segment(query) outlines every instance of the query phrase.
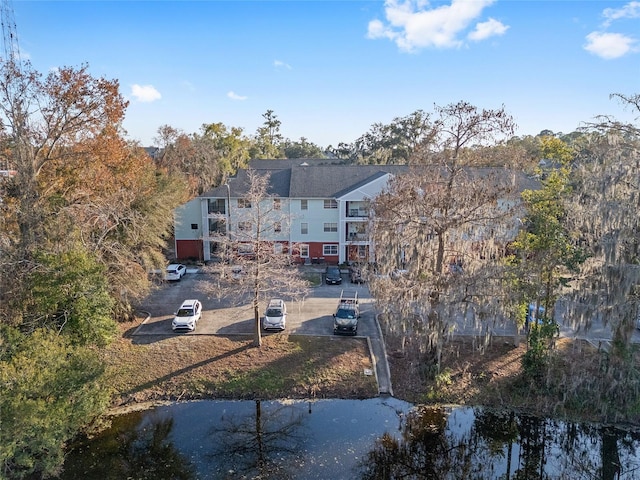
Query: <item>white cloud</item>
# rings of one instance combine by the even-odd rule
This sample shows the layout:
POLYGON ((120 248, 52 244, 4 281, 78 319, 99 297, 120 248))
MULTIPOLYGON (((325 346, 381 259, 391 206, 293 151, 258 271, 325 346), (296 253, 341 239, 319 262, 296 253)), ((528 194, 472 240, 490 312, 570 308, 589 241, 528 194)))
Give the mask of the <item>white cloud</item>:
POLYGON ((621 19, 626 18, 640 18, 640 1, 632 1, 620 8, 607 8, 603 10, 603 15, 605 18, 605 26, 610 25, 612 21, 621 19))
POLYGON ((142 85, 134 84, 131 88, 131 94, 136 100, 147 103, 155 101, 161 99, 161 94, 156 88, 151 85, 142 85))
MULTIPOLYGON (((459 37, 481 14, 484 9, 492 4, 495 0, 452 0, 450 5, 444 5, 429 9, 429 3, 423 0, 385 0, 385 8, 386 24, 379 20, 372 20, 368 26, 367 37, 372 39, 383 38, 389 39, 395 42, 401 50, 411 52, 423 48, 433 47, 440 48, 454 48, 462 46, 463 42, 459 37)), ((503 34, 507 27, 493 19, 476 26, 475 31, 469 35, 474 40, 480 40, 496 34, 503 34)))
POLYGON ((278 68, 285 68, 289 70, 290 70, 293 68, 288 64, 279 60, 274 60, 273 65, 278 68))
POLYGON ((591 53, 605 59, 613 59, 621 57, 629 53, 637 50, 635 46, 636 42, 633 38, 619 33, 593 32, 586 36, 587 44, 583 47, 591 53))
POLYGON ((233 100, 240 100, 240 101, 248 99, 248 97, 239 95, 232 91, 230 91, 227 93, 227 97, 233 100))
POLYGON ((478 23, 475 28, 468 36, 469 39, 473 41, 480 41, 484 40, 493 36, 499 36, 505 34, 509 27, 498 21, 492 18, 487 21, 478 23))

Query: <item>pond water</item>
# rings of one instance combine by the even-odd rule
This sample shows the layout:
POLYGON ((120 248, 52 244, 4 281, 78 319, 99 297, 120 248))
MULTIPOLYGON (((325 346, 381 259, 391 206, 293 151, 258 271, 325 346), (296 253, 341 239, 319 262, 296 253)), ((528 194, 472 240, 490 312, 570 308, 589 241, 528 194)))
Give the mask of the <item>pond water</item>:
POLYGON ((566 423, 554 420, 472 408, 439 408, 415 406, 390 397, 366 400, 262 401, 206 401, 179 403, 116 417, 110 429, 89 441, 80 441, 70 449, 61 479, 334 479, 374 479, 395 478, 418 479, 640 479, 640 432, 599 425, 566 423))

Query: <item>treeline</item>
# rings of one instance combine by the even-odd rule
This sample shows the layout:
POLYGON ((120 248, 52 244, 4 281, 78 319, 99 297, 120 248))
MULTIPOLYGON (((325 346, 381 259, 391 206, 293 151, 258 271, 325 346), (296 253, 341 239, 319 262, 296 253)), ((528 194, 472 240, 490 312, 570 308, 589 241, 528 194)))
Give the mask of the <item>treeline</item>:
MULTIPOLYGON (((269 110, 262 115, 264 121, 254 134, 246 134, 243 128, 219 123, 203 124, 199 132, 187 133, 168 125, 159 126, 153 146, 147 149, 157 165, 174 175, 183 176, 190 186, 190 194, 197 195, 222 183, 226 177, 247 166, 250 159, 330 158, 348 164, 383 164, 404 165, 425 163, 429 147, 436 140, 434 136, 442 134, 437 119, 445 107, 436 107, 433 113, 417 110, 404 117, 394 118, 389 124, 373 123, 370 129, 351 143, 341 142, 336 146, 320 146, 308 141, 305 137, 295 140, 284 138, 280 131, 282 124, 273 110, 269 110)), ((495 144, 467 145, 467 151, 473 151, 473 165, 478 166, 514 167, 533 172, 545 155, 543 139, 554 138, 571 147, 585 137, 585 131, 577 131, 566 134, 544 130, 536 135, 514 136, 514 126, 495 144)))
POLYGON ((17 478, 52 474, 61 466, 65 444, 79 432, 91 428, 100 418, 110 401, 109 383, 98 351, 118 334, 117 320, 133 316, 132 305, 150 290, 149 270, 166 265, 163 250, 172 232, 172 210, 188 198, 186 181, 155 165, 143 148, 125 140, 120 127, 127 105, 120 93, 117 81, 91 77, 86 66, 56 70, 43 77, 27 65, 10 62, 0 64, 0 163, 16 175, 0 178, 0 403, 0 478, 17 478))

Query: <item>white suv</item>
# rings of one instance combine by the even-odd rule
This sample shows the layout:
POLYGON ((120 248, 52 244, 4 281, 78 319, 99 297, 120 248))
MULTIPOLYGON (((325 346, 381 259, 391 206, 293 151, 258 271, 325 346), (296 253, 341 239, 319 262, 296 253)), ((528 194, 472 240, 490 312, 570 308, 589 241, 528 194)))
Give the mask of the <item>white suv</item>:
POLYGON ((197 322, 201 317, 202 313, 202 306, 200 301, 195 299, 190 299, 183 302, 176 313, 172 323, 172 330, 186 330, 191 331, 195 330, 197 322))
POLYGON ((167 266, 165 273, 165 280, 170 281, 179 281, 185 275, 186 271, 186 266, 182 264, 171 264, 167 266))
POLYGON ((279 299, 274 299, 269 302, 263 318, 263 330, 284 330, 286 326, 286 306, 283 300, 279 299))

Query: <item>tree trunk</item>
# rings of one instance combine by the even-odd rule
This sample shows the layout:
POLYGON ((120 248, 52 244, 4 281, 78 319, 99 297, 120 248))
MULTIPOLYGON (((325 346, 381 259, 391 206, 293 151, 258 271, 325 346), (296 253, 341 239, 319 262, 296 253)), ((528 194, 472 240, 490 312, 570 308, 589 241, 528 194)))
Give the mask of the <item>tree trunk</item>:
POLYGON ((254 338, 254 346, 261 347, 262 343, 261 332, 260 318, 258 300, 257 302, 257 296, 254 302, 254 329, 255 333, 254 338))

